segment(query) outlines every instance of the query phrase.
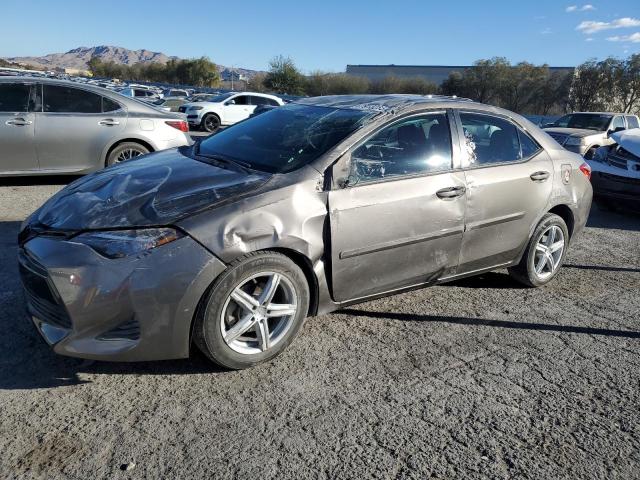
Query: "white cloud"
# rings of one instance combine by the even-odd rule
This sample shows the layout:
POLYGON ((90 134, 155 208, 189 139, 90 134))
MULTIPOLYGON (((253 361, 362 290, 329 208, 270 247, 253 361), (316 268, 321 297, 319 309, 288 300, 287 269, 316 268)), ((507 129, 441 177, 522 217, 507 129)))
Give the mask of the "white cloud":
POLYGON ((566 7, 565 11, 568 13, 579 11, 583 12, 596 10, 596 9, 593 5, 589 4, 586 4, 579 7, 578 5, 571 5, 567 7, 566 7))
POLYGON ((607 40, 613 42, 623 42, 640 43, 640 32, 637 32, 632 34, 623 36, 616 36, 608 37, 607 40))
POLYGON ((576 28, 576 30, 581 31, 586 34, 590 34, 605 30, 624 28, 636 27, 640 26, 640 19, 625 17, 623 18, 616 19, 610 22, 592 21, 582 21, 576 28))
POLYGON ((551 34, 552 32, 553 31, 549 28, 545 28, 544 30, 540 31, 540 34, 545 35, 551 34))

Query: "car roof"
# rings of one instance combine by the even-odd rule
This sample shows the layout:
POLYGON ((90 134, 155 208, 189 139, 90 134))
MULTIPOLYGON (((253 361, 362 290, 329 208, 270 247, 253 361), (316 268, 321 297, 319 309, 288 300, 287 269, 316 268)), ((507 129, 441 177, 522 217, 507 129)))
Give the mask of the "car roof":
POLYGON ((291 103, 337 108, 362 110, 383 112, 403 110, 423 106, 434 105, 440 103, 462 103, 466 105, 470 103, 475 103, 468 99, 446 96, 434 95, 390 94, 382 95, 339 95, 312 97, 296 99, 291 103))

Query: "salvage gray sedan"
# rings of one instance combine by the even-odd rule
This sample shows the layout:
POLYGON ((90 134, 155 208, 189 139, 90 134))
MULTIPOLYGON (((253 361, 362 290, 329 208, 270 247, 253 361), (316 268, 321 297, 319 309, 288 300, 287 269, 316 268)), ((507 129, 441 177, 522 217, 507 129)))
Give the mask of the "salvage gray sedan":
POLYGON ((44 78, 26 77, 0 78, 0 175, 84 174, 146 153, 191 144, 186 119, 182 114, 166 112, 100 87, 44 78))
POLYGON ((49 200, 26 221, 19 236, 21 272, 31 319, 46 341, 60 354, 89 358, 128 361, 187 357, 194 344, 219 365, 240 369, 274 358, 293 340, 306 318, 371 298, 506 267, 515 280, 529 286, 543 286, 557 274, 570 242, 585 224, 591 203, 590 169, 579 156, 565 150, 538 128, 517 114, 472 102, 442 97, 390 96, 313 97, 280 107, 215 134, 194 146, 154 154, 103 170, 72 183, 49 200))

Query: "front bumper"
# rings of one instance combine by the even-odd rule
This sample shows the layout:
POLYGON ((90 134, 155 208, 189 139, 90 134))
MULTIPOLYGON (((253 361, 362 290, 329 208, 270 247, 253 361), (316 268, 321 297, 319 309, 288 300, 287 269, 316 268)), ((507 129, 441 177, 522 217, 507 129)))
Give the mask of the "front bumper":
POLYGON ((29 315, 40 333, 55 352, 64 355, 91 359, 121 361, 139 361, 183 358, 189 355, 191 323, 199 302, 208 287, 226 266, 202 246, 189 237, 184 237, 171 243, 135 256, 118 259, 106 259, 89 247, 72 241, 37 236, 21 247, 19 261, 29 315))

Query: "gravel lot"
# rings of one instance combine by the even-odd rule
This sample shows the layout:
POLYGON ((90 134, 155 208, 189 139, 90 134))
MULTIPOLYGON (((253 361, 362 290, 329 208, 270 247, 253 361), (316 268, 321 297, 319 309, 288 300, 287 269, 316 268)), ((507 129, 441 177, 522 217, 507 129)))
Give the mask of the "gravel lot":
POLYGON ((277 361, 242 372, 218 371, 196 351, 189 360, 136 364, 88 362, 56 356, 45 346, 25 316, 16 263, 16 238, 20 221, 60 187, 60 179, 0 180, 0 478, 8 478, 292 478, 640 478, 640 217, 593 210, 589 226, 572 249, 562 272, 550 286, 536 290, 520 288, 501 272, 361 304, 337 313, 310 319, 293 345, 277 361))

